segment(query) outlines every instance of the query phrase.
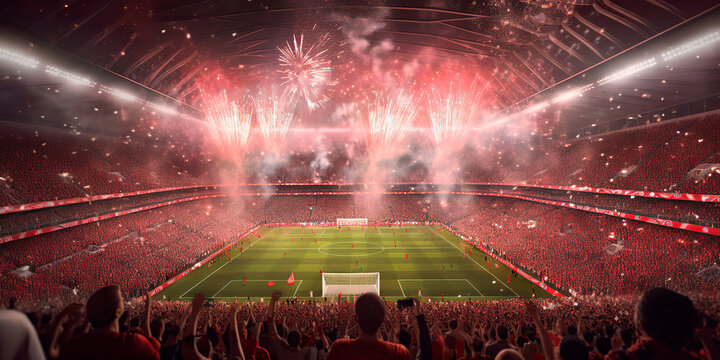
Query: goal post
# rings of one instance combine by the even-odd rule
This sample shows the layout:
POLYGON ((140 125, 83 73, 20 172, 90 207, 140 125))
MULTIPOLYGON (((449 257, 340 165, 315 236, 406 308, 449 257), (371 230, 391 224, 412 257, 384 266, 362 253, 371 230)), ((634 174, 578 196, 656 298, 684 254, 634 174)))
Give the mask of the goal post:
POLYGON ((366 218, 337 218, 337 226, 367 226, 368 224, 368 219, 366 218))
POLYGON ((340 294, 345 294, 352 295, 372 292, 380 294, 380 275, 378 271, 373 273, 322 273, 322 297, 333 296, 340 294))

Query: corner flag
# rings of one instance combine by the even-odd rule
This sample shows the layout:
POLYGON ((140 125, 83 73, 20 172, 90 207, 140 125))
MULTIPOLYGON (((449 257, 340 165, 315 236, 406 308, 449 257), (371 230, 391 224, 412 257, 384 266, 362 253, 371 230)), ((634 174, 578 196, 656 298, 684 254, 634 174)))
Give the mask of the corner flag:
POLYGON ((295 284, 294 274, 291 271, 291 273, 287 280, 287 285, 291 285, 295 284))

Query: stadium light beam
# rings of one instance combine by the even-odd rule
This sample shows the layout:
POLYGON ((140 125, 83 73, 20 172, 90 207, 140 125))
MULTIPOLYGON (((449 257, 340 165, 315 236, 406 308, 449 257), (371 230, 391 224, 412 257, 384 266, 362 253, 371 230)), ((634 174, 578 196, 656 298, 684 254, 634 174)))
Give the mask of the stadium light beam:
POLYGON ((0 47, 0 58, 5 60, 25 67, 36 69, 40 62, 36 58, 24 55, 15 51, 2 47, 0 47))
POLYGON ((572 99, 578 97, 582 96, 582 92, 578 89, 574 89, 569 91, 562 93, 551 100, 551 103, 558 103, 567 101, 572 99))
POLYGON ((133 102, 139 100, 139 98, 131 93, 113 88, 105 87, 106 86, 101 86, 102 89, 112 95, 118 98, 129 101, 133 102))
POLYGON ((682 45, 673 48, 661 54, 664 61, 667 61, 681 56, 693 51, 698 50, 702 48, 710 45, 720 40, 720 31, 715 31, 699 38, 688 42, 682 45))
POLYGON ((62 69, 56 66, 50 65, 46 65, 45 69, 45 73, 74 83, 90 87, 95 87, 95 82, 92 81, 78 74, 72 73, 62 69))
POLYGON ((640 72, 650 68, 657 64, 655 57, 649 59, 635 64, 627 67, 621 70, 603 78, 602 78, 596 82, 600 86, 622 79, 640 72))

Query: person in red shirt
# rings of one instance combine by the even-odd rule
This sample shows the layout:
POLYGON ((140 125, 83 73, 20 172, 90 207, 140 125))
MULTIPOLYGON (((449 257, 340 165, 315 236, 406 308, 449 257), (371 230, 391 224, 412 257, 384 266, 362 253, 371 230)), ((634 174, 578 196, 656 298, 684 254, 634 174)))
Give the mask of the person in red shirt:
POLYGON ((409 360, 411 359, 409 351, 401 345, 388 342, 378 339, 378 333, 379 329, 383 322, 385 317, 385 303, 377 294, 371 293, 367 293, 360 296, 357 300, 355 306, 356 318, 358 323, 360 335, 357 339, 339 339, 331 346, 327 360, 358 360, 371 359, 382 360, 386 359, 409 360))
POLYGON ((109 360, 118 359, 160 360, 159 354, 148 339, 144 336, 136 333, 119 333, 119 318, 125 310, 119 286, 109 286, 96 291, 88 300, 86 306, 87 319, 92 324, 93 330, 88 333, 73 338, 60 346, 60 359, 73 359, 77 360, 86 359, 105 359, 109 360))

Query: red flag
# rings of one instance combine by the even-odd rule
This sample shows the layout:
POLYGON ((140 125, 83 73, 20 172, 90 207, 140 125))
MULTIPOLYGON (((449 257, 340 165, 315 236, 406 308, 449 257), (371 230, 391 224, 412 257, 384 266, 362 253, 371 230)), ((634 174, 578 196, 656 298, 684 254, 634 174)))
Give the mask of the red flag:
POLYGON ((287 285, 291 285, 295 284, 295 280, 293 272, 291 272, 291 273, 287 280, 287 285))
POLYGON ((275 283, 275 281, 271 281, 269 282, 268 283, 268 287, 270 287, 274 285, 275 283))

